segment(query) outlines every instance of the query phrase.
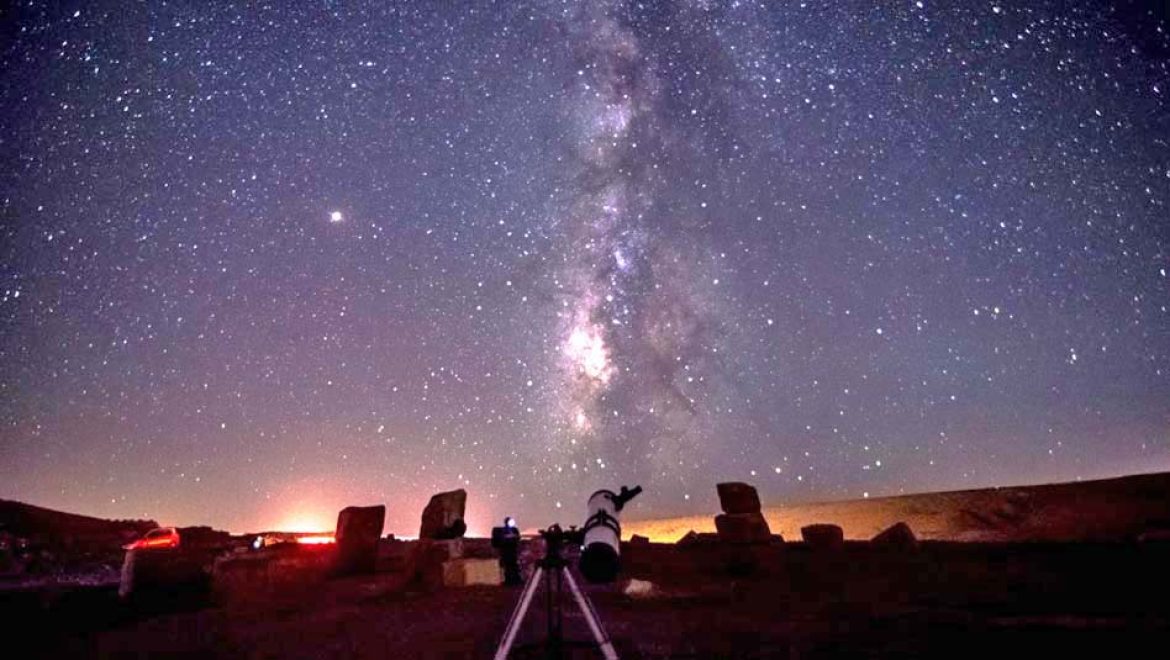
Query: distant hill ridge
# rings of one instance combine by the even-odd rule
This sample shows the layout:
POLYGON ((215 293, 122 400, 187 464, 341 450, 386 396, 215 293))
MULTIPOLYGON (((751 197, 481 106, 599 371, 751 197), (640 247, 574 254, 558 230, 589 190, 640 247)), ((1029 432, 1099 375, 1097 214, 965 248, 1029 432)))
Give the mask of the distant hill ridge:
MULTIPOLYGON (((762 510, 774 534, 779 533, 789 540, 800 540, 800 527, 818 522, 841 525, 847 539, 868 539, 899 520, 908 523, 919 538, 930 540, 1000 542, 1029 541, 1131 541, 1146 530, 1170 528, 1170 473, 1154 473, 1091 481, 928 493, 855 500, 767 506, 762 510)), ((623 534, 638 534, 662 542, 672 542, 690 531, 714 532, 714 511, 709 515, 623 522, 623 534)))
POLYGON ((67 539, 76 541, 92 539, 131 536, 137 536, 159 525, 153 520, 110 520, 63 512, 14 501, 0 499, 0 531, 7 532, 19 537, 53 540, 67 539))
MULTIPOLYGON (((856 500, 766 506, 763 511, 773 532, 798 541, 801 527, 818 522, 839 524, 848 539, 868 539, 896 522, 907 522, 920 539, 955 541, 1128 541, 1151 529, 1170 529, 1170 473, 1154 473, 1091 481, 925 493, 856 500)), ((94 542, 117 538, 134 538, 157 526, 154 520, 108 520, 54 510, 0 498, 0 532, 50 542, 94 542)), ((642 535, 660 542, 674 542, 689 531, 714 532, 714 510, 708 515, 623 521, 623 536, 642 535)), ((204 527, 181 528, 193 541, 199 537, 218 539, 228 534, 204 527)))

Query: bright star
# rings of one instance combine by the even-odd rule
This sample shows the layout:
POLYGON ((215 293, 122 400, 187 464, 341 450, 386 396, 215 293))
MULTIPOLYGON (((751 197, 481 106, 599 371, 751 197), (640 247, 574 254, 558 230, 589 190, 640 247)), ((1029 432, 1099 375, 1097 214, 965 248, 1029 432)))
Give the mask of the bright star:
POLYGON ((336 210, 331 212, 329 218, 330 218, 330 222, 335 223, 340 223, 343 219, 343 214, 339 211, 336 210))

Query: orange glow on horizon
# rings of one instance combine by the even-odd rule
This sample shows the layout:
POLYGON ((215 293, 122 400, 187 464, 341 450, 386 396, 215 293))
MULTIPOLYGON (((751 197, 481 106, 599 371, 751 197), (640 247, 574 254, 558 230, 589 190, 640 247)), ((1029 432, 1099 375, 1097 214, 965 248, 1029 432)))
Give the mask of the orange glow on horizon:
POLYGON ((316 535, 324 535, 329 533, 322 530, 328 530, 334 528, 325 515, 312 514, 303 512, 298 512, 287 516, 275 527, 273 531, 296 533, 308 533, 316 535))

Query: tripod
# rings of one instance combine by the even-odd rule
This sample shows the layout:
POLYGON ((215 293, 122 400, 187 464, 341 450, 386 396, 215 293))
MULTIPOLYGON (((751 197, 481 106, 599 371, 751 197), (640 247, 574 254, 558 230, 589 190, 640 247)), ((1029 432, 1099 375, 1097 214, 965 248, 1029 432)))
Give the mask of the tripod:
POLYGON ((564 647, 562 606, 563 584, 567 583, 571 592, 589 627, 594 640, 606 660, 619 660, 617 655, 590 601, 580 590, 561 554, 561 546, 566 536, 557 524, 546 530, 541 530, 541 535, 546 539, 546 556, 538 562, 536 569, 525 585, 520 600, 509 621, 495 656, 495 660, 506 660, 538 587, 543 580, 545 587, 547 633, 548 639, 546 649, 548 658, 560 658, 564 647))

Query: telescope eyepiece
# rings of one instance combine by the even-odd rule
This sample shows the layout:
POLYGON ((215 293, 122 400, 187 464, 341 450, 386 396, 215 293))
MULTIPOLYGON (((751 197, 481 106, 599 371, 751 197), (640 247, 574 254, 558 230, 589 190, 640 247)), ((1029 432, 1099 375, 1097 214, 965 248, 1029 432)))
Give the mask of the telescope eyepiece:
POLYGON ((642 492, 642 488, 639 484, 631 488, 625 486, 621 486, 619 494, 613 496, 613 499, 616 511, 621 511, 624 505, 642 492))

